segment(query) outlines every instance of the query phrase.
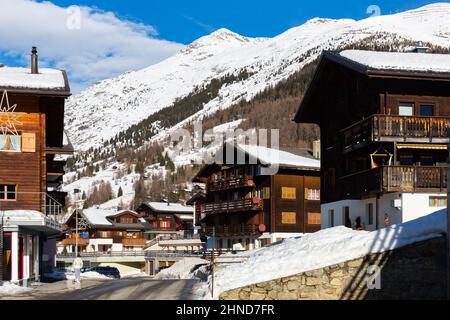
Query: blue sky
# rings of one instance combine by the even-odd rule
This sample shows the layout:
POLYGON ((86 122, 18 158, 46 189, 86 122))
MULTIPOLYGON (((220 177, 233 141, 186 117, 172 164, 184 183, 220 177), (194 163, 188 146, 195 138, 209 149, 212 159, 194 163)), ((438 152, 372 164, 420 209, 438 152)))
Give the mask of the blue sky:
POLYGON ((74 5, 80 5, 95 6, 101 9, 116 12, 120 17, 149 24, 155 27, 159 33, 158 37, 187 44, 201 36, 209 33, 213 30, 223 27, 246 36, 258 36, 271 37, 277 35, 290 28, 301 24, 314 17, 363 19, 371 16, 367 12, 367 8, 372 5, 378 5, 382 14, 388 14, 415 8, 438 1, 416 0, 348 0, 333 1, 265 0, 189 0, 149 0, 145 1, 137 0, 54 0, 53 2, 61 6, 74 5))
POLYGON ((227 28, 244 36, 257 37, 273 37, 314 17, 363 19, 371 16, 374 12, 367 9, 375 4, 382 15, 413 9, 437 1, 417 0, 351 0, 327 1, 261 0, 257 1, 243 0, 193 0, 189 1, 173 0, 46 0, 0 0, 0 63, 17 66, 28 65, 31 46, 38 46, 41 65, 68 70, 73 93, 76 93, 99 80, 112 77, 131 70, 141 69, 158 62, 176 53, 186 45, 198 38, 220 28, 227 28), (76 12, 67 8, 71 6, 75 6, 76 12))

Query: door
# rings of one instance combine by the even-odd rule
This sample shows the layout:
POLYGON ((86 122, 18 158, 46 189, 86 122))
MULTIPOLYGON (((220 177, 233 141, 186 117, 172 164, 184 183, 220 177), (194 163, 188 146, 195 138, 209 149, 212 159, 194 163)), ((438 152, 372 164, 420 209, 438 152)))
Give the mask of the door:
POLYGON ((350 228, 352 227, 352 225, 350 217, 350 210, 348 206, 347 206, 343 208, 343 220, 345 227, 350 228))

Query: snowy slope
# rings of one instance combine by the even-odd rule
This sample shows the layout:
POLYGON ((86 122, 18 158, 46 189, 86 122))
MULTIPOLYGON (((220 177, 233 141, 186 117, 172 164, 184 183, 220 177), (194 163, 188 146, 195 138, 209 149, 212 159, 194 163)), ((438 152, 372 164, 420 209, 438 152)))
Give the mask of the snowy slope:
MULTIPOLYGON (((195 117, 200 117, 231 105, 241 99, 250 99, 270 85, 274 85, 300 69, 313 60, 325 49, 333 49, 346 45, 357 43, 366 37, 377 36, 378 43, 391 43, 394 38, 428 42, 445 47, 450 47, 450 3, 439 3, 398 14, 374 17, 359 21, 346 19, 336 20, 315 18, 298 27, 293 28, 274 38, 247 38, 225 29, 221 29, 196 41, 177 54, 160 63, 139 71, 131 72, 112 79, 102 81, 71 98, 67 103, 66 124, 72 141, 77 149, 85 150, 106 140, 159 110, 172 104, 175 100, 191 93, 196 86, 208 84, 212 79, 221 77, 228 73, 237 73, 244 68, 253 74, 247 80, 223 86, 218 97, 207 103, 195 117)), ((168 131, 163 131, 159 137, 164 137, 168 131)))
MULTIPOLYGON (((447 214, 446 210, 442 210, 412 221, 371 232, 361 231, 356 231, 341 226, 324 230, 298 238, 286 239, 281 243, 255 250, 247 253, 249 257, 245 262, 230 265, 218 270, 215 274, 215 283, 214 290, 216 299, 222 292, 256 283, 263 282, 325 267, 356 259, 371 253, 384 252, 441 236, 447 232, 446 222, 447 214)), ((211 275, 208 281, 201 284, 198 291, 206 300, 210 298, 211 275)), ((167 269, 166 273, 171 273, 171 269, 167 269)))

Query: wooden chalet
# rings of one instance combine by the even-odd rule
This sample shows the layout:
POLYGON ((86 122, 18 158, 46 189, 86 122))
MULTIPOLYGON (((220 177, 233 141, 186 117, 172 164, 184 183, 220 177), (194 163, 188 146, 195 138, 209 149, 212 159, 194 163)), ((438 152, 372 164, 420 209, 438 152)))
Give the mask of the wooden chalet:
POLYGON ((75 245, 78 244, 79 253, 104 253, 130 251, 142 251, 146 243, 145 232, 151 229, 149 225, 138 213, 132 211, 126 210, 118 212, 114 210, 106 210, 94 208, 89 208, 78 213, 78 227, 76 223, 77 212, 73 212, 66 223, 66 238, 58 244, 58 250, 59 254, 71 254, 75 252, 75 245))
POLYGON ((202 227, 202 235, 209 238, 209 246, 224 249, 232 249, 237 247, 243 249, 251 249, 283 238, 316 231, 320 229, 320 192, 319 161, 310 157, 298 155, 284 151, 257 146, 226 143, 216 156, 216 162, 204 166, 194 178, 193 182, 206 184, 206 198, 202 201, 200 214, 202 227))
POLYGON ((162 202, 149 202, 147 203, 142 203, 136 210, 150 225, 150 229, 147 233, 149 239, 153 239, 163 237, 190 237, 193 235, 194 225, 194 209, 192 206, 188 206, 176 203, 162 202))
POLYGON ((447 162, 448 126, 450 122, 450 55, 425 53, 397 53, 348 50, 340 53, 328 52, 323 54, 312 81, 295 116, 295 122, 319 124, 321 134, 321 173, 322 227, 328 227, 340 224, 355 228, 355 221, 359 216, 366 229, 373 230, 390 224, 404 222, 446 206, 447 180, 447 162))
POLYGON ((62 231, 60 218, 66 194, 60 190, 66 161, 59 156, 72 154, 73 150, 64 133, 64 116, 65 100, 71 95, 66 71, 43 68, 39 70, 37 51, 34 47, 31 56, 31 68, 22 68, 0 65, 0 218, 3 237, 3 244, 0 250, 3 271, 0 275, 3 279, 17 283, 37 279, 47 269, 54 266, 55 240, 51 238, 62 231))

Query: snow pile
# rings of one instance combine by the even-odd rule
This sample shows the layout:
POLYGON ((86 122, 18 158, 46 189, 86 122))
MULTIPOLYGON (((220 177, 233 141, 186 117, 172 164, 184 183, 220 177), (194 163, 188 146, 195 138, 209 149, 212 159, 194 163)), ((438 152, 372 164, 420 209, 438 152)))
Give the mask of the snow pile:
POLYGON ((87 272, 81 273, 81 278, 88 279, 113 279, 105 275, 103 275, 97 272, 91 271, 87 272))
POLYGON ((133 278, 148 277, 148 274, 141 270, 137 270, 135 271, 131 271, 120 276, 123 278, 133 278))
POLYGON ((193 277, 191 273, 195 267, 199 265, 203 265, 208 263, 207 261, 199 258, 185 258, 177 262, 169 268, 163 270, 158 273, 155 277, 157 279, 190 279, 193 277))
POLYGON ((5 296, 9 296, 18 295, 26 293, 28 293, 33 290, 30 288, 22 287, 15 284, 9 283, 10 282, 6 282, 2 285, 4 286, 0 286, 0 296, 4 295, 5 296))
MULTIPOLYGON (((280 243, 254 251, 245 262, 228 266, 216 271, 214 292, 217 298, 224 291, 252 284, 271 280, 321 268, 362 257, 368 254, 388 251, 414 243, 438 237, 446 232, 446 210, 442 210, 422 218, 373 232, 355 231, 342 226, 323 230, 303 237, 287 239, 280 243)), ((199 294, 207 299, 210 295, 210 286, 211 276, 207 282, 203 283, 199 289, 199 294)))

